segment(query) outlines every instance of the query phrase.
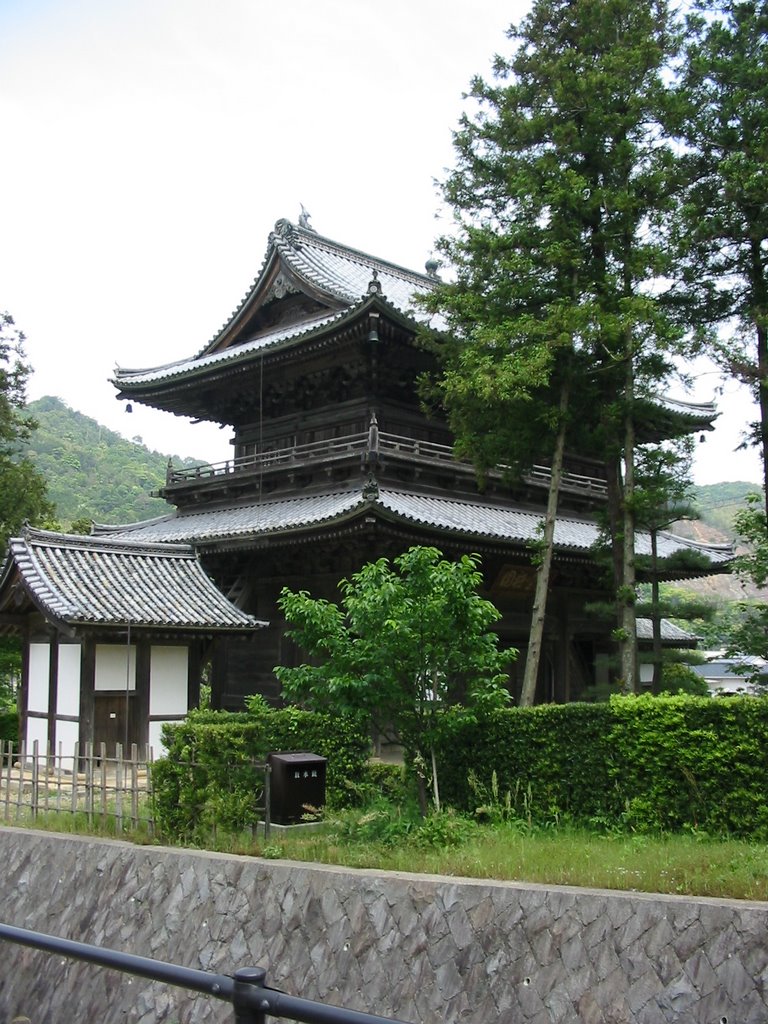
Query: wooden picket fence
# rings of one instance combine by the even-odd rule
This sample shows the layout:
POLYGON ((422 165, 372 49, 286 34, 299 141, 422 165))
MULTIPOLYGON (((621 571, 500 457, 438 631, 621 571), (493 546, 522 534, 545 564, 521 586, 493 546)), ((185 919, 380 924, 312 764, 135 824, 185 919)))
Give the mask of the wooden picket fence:
POLYGON ((110 819, 116 833, 145 828, 150 835, 154 833, 150 768, 152 759, 151 748, 148 759, 139 760, 137 745, 132 745, 128 756, 124 756, 122 746, 117 743, 114 757, 107 757, 105 744, 87 744, 81 749, 77 743, 71 753, 63 754, 61 747, 54 754, 48 745, 43 751, 36 740, 29 749, 24 742, 16 745, 9 741, 0 741, 0 819, 7 824, 27 824, 36 822, 41 816, 59 814, 83 815, 90 826, 110 819))

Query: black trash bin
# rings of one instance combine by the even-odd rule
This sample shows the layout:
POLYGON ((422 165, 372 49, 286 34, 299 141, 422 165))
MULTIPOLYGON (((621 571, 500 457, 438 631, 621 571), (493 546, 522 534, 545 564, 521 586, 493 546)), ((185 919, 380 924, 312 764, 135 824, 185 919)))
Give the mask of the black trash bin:
POLYGON ((320 808, 325 805, 326 773, 327 758, 308 752, 275 752, 268 755, 268 762, 271 768, 270 799, 270 815, 272 823, 285 825, 300 823, 306 813, 305 807, 320 808))

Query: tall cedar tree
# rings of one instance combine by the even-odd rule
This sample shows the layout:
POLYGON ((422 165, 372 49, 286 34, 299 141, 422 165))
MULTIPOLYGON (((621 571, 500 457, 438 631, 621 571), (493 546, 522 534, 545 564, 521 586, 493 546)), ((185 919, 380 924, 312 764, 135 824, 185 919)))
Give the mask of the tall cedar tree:
POLYGON ((30 369, 25 360, 23 333, 18 330, 12 317, 7 313, 0 313, 0 548, 4 551, 8 538, 19 531, 25 520, 39 524, 49 523, 55 511, 47 498, 45 481, 24 451, 35 425, 34 419, 25 411, 26 387, 30 369))
POLYGON ((685 64, 678 88, 678 130, 688 149, 684 159, 687 187, 681 233, 687 253, 686 280, 701 321, 722 327, 733 341, 720 347, 717 356, 729 372, 749 385, 759 407, 759 421, 753 425, 752 439, 762 452, 765 494, 768 485, 768 3, 701 0, 698 14, 689 17, 685 64))
POLYGON ((502 462, 522 472, 537 460, 552 460, 551 486, 544 535, 537 554, 538 574, 529 656, 521 703, 533 703, 537 668, 535 658, 542 633, 561 457, 565 446, 606 459, 608 467, 610 522, 623 680, 626 688, 636 690, 634 526, 632 506, 636 402, 652 393, 670 372, 670 355, 679 349, 683 330, 674 324, 652 283, 669 272, 667 247, 662 232, 671 199, 671 174, 675 160, 662 131, 667 94, 663 75, 674 53, 674 32, 664 3, 643 0, 538 0, 520 27, 509 29, 514 55, 495 59, 493 84, 476 77, 470 91, 478 110, 464 117, 454 138, 458 164, 443 185, 444 198, 454 211, 454 231, 437 243, 456 271, 455 282, 441 284, 426 304, 444 315, 454 342, 444 342, 442 394, 461 451, 471 454, 481 469, 502 462))
POLYGON ((647 564, 646 574, 650 579, 651 599, 649 613, 652 625, 652 691, 657 694, 662 690, 663 656, 661 626, 664 613, 660 597, 660 583, 665 570, 670 567, 670 559, 661 558, 658 549, 658 533, 680 520, 696 518, 691 499, 692 483, 690 477, 693 447, 692 439, 687 437, 677 441, 639 446, 637 454, 636 488, 634 498, 635 519, 639 526, 648 532, 650 543, 650 552, 642 558, 647 564))

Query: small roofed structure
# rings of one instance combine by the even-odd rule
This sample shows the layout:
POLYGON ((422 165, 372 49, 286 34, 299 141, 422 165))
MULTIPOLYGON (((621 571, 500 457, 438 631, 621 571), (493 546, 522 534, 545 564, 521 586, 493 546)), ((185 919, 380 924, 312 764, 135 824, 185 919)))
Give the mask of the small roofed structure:
POLYGON ((18 633, 24 640, 20 705, 21 734, 30 749, 36 740, 40 748, 70 756, 76 744, 107 744, 107 756, 113 756, 117 744, 159 751, 162 723, 180 719, 199 702, 202 663, 210 657, 212 674, 215 678, 225 667, 217 652, 222 637, 251 636, 264 624, 231 603, 207 576, 193 548, 189 545, 61 534, 26 527, 22 535, 12 539, 0 577, 0 633, 18 633))

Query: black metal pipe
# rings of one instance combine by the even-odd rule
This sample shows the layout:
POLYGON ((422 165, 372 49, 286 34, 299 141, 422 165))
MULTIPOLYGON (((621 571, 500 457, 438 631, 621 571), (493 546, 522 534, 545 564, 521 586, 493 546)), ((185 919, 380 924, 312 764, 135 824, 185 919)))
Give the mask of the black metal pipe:
POLYGON ((129 973, 208 994, 231 1002, 234 986, 233 978, 224 975, 218 975, 152 959, 53 936, 7 925, 0 924, 0 937, 19 944, 66 956, 123 972, 129 973))
POLYGON ((240 1021, 260 1021, 265 1013, 309 1024, 407 1024, 395 1019, 339 1007, 285 994, 264 985, 265 973, 261 968, 245 968, 237 971, 234 977, 215 974, 62 938, 0 923, 0 938, 34 948, 203 993, 234 1004, 240 1021))

